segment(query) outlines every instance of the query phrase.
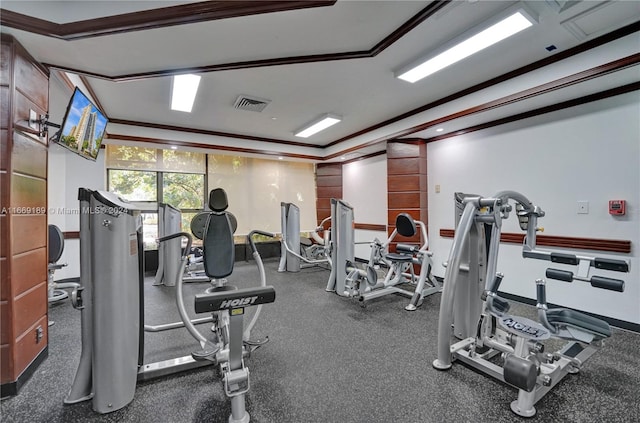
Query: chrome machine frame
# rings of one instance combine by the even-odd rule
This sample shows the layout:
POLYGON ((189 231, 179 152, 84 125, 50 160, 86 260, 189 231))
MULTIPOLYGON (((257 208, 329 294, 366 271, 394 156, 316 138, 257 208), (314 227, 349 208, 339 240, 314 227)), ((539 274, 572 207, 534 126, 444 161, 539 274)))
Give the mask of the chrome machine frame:
POLYGON ((298 206, 292 203, 281 202, 281 257, 278 268, 278 272, 299 272, 302 268, 323 265, 327 264, 331 265, 331 260, 328 253, 329 247, 329 235, 330 231, 324 228, 324 224, 331 219, 330 217, 323 220, 311 234, 312 238, 316 243, 305 248, 306 252, 302 254, 300 234, 300 211, 298 206), (325 236, 321 237, 317 233, 323 231, 325 236))
POLYGON ((600 276, 588 277, 589 267, 611 271, 628 272, 629 262, 622 260, 589 257, 536 249, 537 218, 544 216, 544 211, 517 192, 503 191, 490 198, 485 198, 475 195, 456 194, 457 226, 446 270, 438 325, 438 357, 433 363, 434 369, 445 370, 451 368, 453 360, 458 360, 492 377, 516 387, 519 398, 511 403, 512 412, 524 417, 532 417, 536 412, 534 404, 538 401, 568 374, 577 372, 581 366, 596 350, 601 340, 611 335, 608 323, 576 311, 563 308, 548 310, 544 280, 537 279, 537 305, 539 322, 508 314, 509 303, 497 294, 503 275, 496 272, 502 220, 507 218, 512 210, 509 201, 514 200, 521 228, 527 232, 522 257, 546 260, 561 264, 578 266, 578 276, 567 270, 547 269, 546 277, 566 281, 579 280, 591 282, 591 286, 622 292, 624 288, 624 281, 600 276), (543 341, 551 337, 568 340, 567 344, 555 353, 545 353, 543 341), (504 360, 502 366, 490 359, 500 354, 504 360), (490 230, 490 239, 485 238, 485 230, 490 230))

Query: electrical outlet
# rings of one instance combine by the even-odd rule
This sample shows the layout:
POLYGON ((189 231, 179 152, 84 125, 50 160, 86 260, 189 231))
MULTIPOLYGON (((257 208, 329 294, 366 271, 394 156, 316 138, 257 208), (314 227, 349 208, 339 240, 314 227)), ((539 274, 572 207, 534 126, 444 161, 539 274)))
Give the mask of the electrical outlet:
POLYGON ((440 186, 441 185, 437 184, 435 186, 435 193, 440 193, 440 186))
POLYGON ((588 214, 589 212, 589 202, 587 201, 578 201, 577 204, 577 214, 588 214))

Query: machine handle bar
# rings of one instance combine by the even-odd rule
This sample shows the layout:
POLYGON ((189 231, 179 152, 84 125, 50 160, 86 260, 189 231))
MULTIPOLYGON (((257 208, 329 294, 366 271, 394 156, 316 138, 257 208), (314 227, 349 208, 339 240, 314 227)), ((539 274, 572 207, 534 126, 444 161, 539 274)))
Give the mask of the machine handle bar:
POLYGON ((186 255, 190 253, 191 249, 193 238, 191 234, 184 232, 180 232, 159 238, 158 237, 158 242, 163 242, 176 238, 183 237, 187 238, 187 243, 185 256, 186 255))
POLYGON ((273 238, 275 238, 275 234, 269 232, 258 230, 253 230, 247 235, 247 239, 253 252, 257 252, 257 249, 254 242, 252 238, 254 236, 253 235, 257 234, 273 238))

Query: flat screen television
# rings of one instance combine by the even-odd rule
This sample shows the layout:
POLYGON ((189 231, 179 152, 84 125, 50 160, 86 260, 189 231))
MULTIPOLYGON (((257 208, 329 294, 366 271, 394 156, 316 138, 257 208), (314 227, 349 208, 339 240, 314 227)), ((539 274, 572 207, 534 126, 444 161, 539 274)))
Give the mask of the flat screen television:
POLYGON ((55 141, 66 148, 87 159, 95 161, 98 155, 106 128, 108 120, 101 110, 96 107, 80 89, 76 87, 67 107, 60 131, 57 135, 55 141))

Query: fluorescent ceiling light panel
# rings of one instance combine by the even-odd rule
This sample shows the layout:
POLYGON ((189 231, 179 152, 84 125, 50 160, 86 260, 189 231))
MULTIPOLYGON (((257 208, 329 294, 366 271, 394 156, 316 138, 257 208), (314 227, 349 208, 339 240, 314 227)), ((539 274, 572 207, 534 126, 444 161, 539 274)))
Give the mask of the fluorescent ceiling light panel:
POLYGON ((173 83, 172 96, 171 109, 176 111, 191 112, 201 78, 199 75, 189 74, 183 75, 175 75, 173 78, 173 83))
POLYGON ((469 37, 413 68, 396 76, 406 81, 413 83, 459 61, 476 53, 513 35, 533 25, 534 21, 521 10, 469 37))
POLYGON ((327 114, 309 124, 302 129, 298 131, 293 135, 303 138, 307 138, 337 123, 343 119, 341 117, 333 114, 327 114))

